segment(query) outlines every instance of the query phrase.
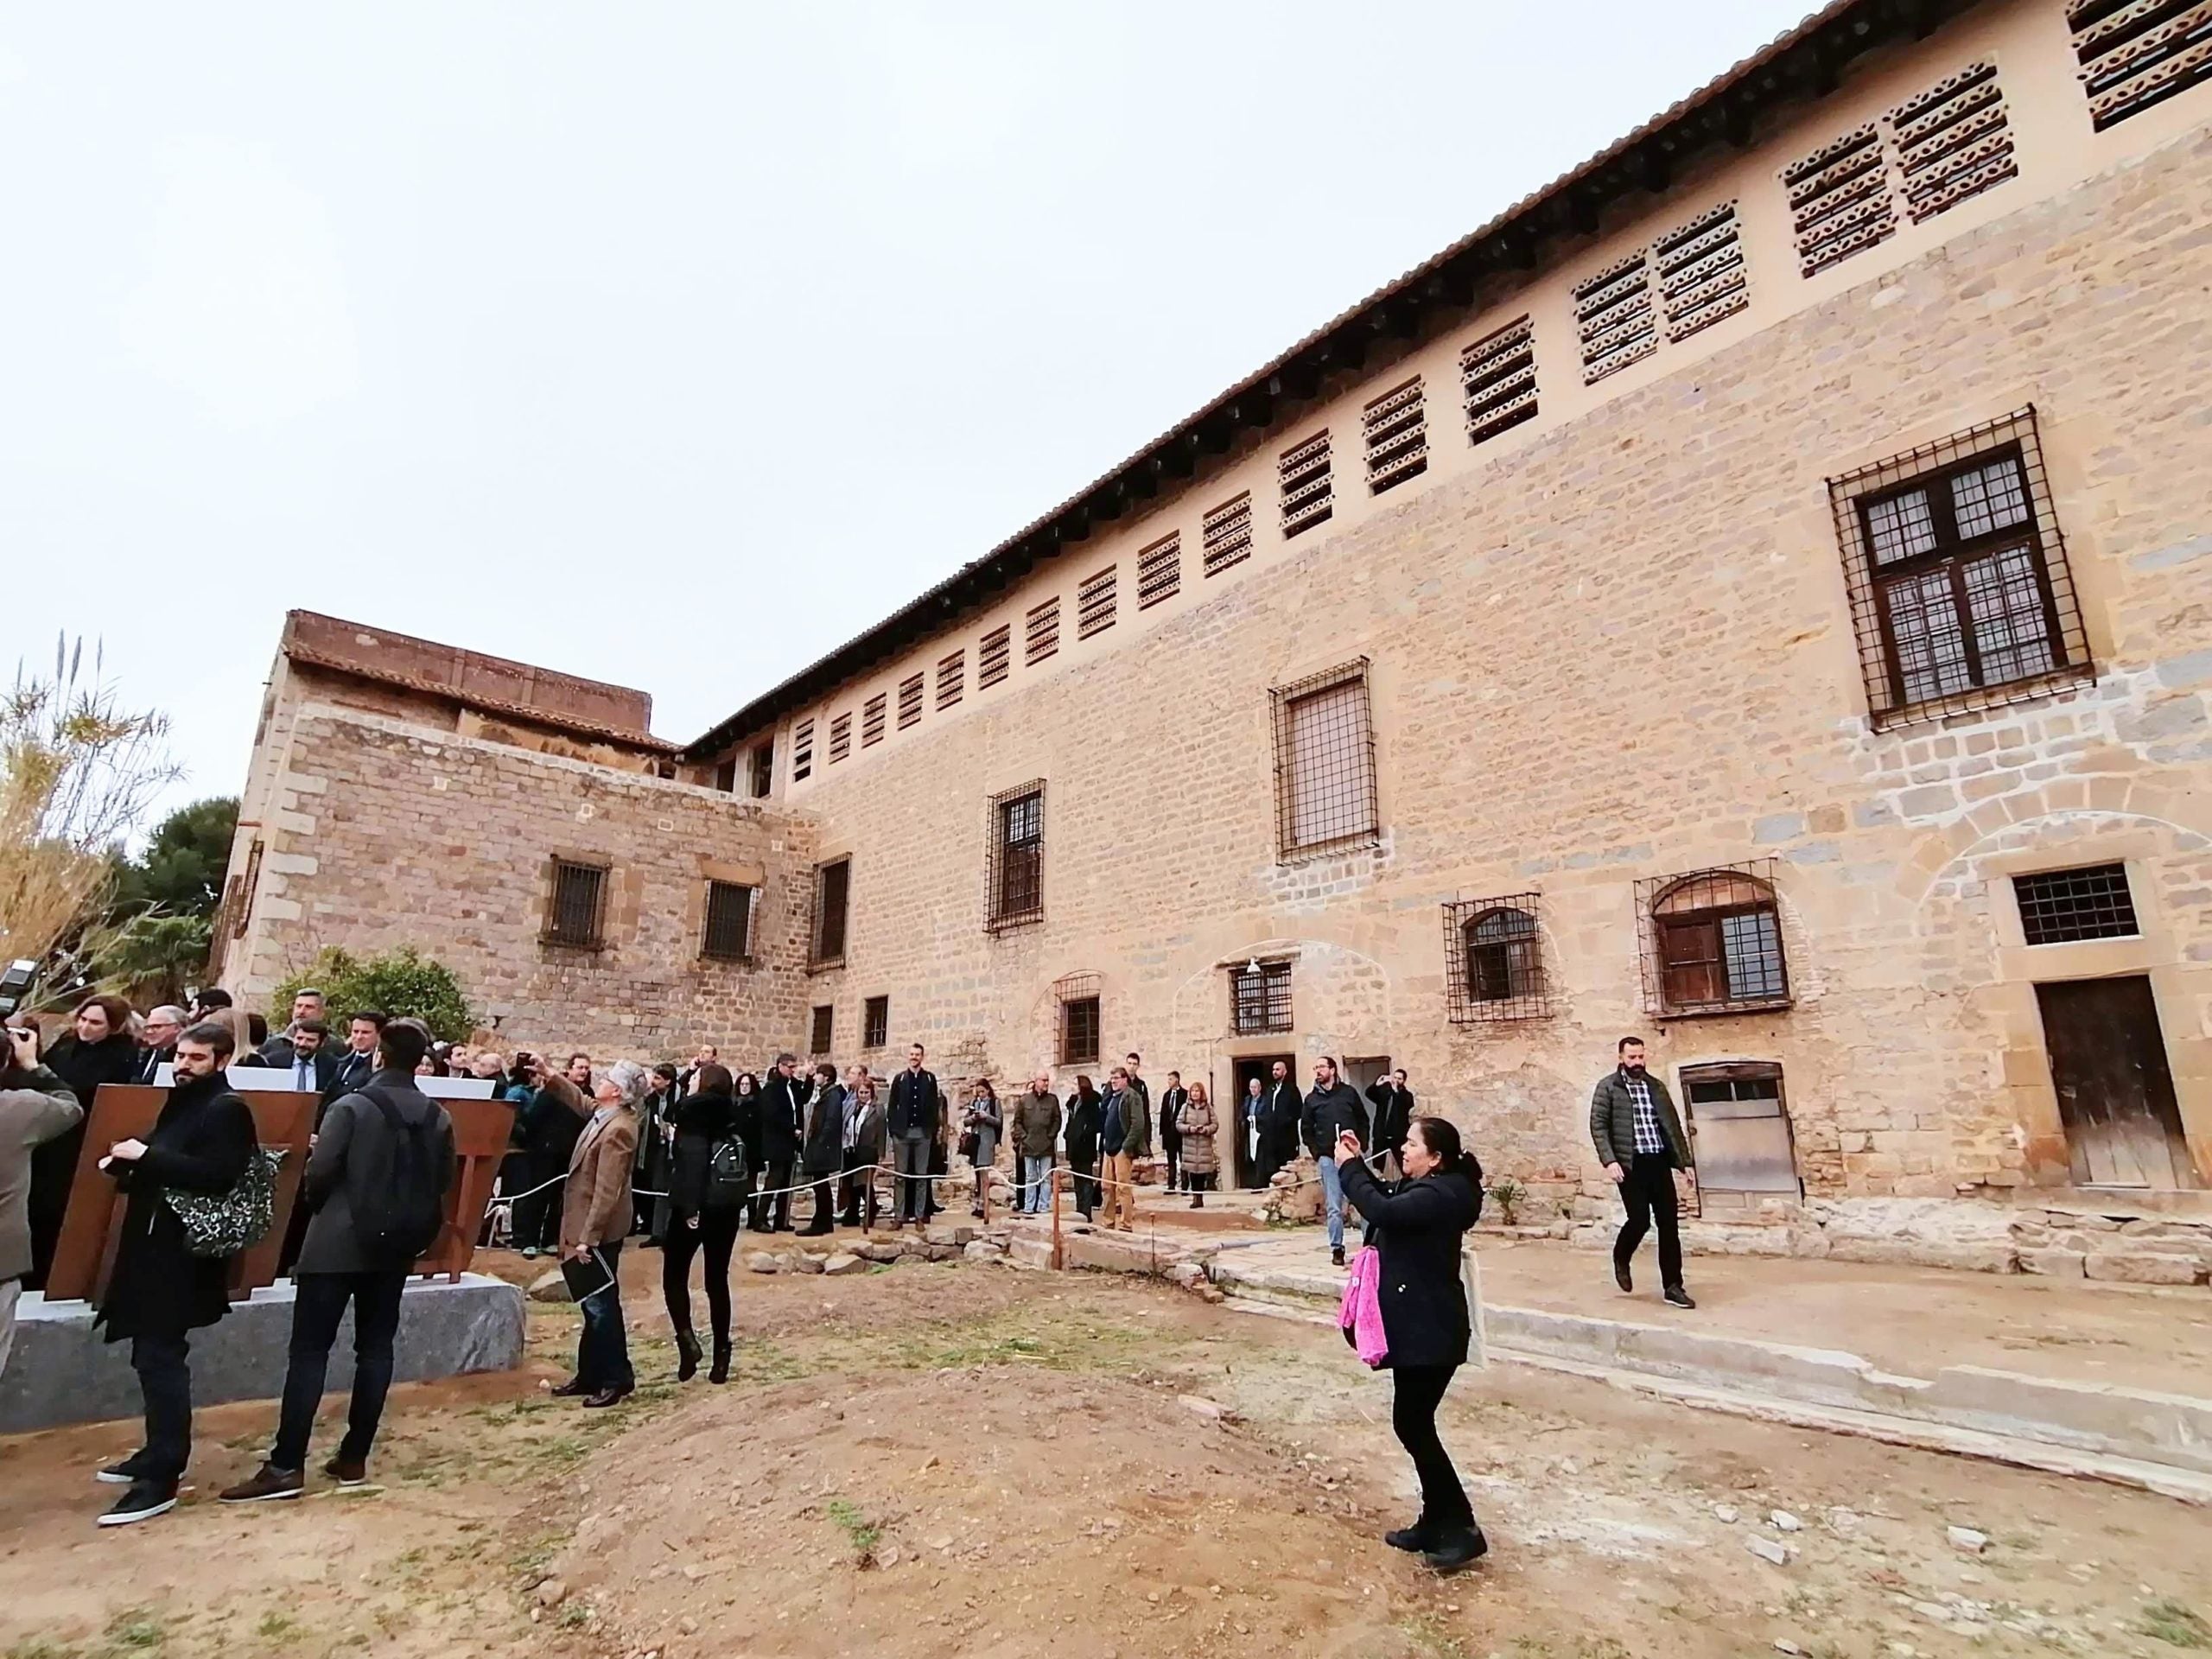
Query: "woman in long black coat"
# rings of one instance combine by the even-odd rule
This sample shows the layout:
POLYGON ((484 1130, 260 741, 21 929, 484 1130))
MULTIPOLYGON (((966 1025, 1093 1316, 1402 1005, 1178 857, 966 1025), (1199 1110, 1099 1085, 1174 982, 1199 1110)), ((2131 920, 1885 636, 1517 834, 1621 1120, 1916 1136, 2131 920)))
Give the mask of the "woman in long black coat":
POLYGON ((693 1255, 703 1250, 713 1351, 710 1382, 727 1382, 731 1358, 730 1262, 745 1209, 744 1197, 716 1195, 710 1176, 716 1146, 739 1135, 730 1073, 718 1064, 709 1063, 696 1069, 693 1090, 670 1109, 674 1134, 670 1185, 670 1221, 664 1245, 663 1292, 679 1351, 678 1381, 687 1381, 696 1374, 702 1353, 693 1328, 689 1277, 693 1255))
POLYGON ((1423 1553, 1429 1566, 1439 1572, 1456 1572, 1484 1554, 1488 1547, 1436 1427, 1436 1412, 1454 1371, 1467 1359, 1471 1329, 1461 1264, 1462 1240, 1480 1215, 1482 1170, 1475 1156, 1463 1149, 1457 1127, 1441 1118, 1422 1116, 1413 1120, 1401 1157, 1407 1178, 1388 1187, 1376 1179, 1364 1163, 1357 1135, 1346 1131, 1333 1149, 1345 1198, 1367 1222, 1367 1241, 1380 1252, 1379 1304, 1395 1383, 1393 1429, 1415 1465, 1422 1493, 1422 1510, 1414 1526, 1386 1535, 1392 1547, 1423 1553))
POLYGON ((33 1260, 31 1273, 22 1281, 24 1290, 42 1287, 52 1262, 97 1092, 102 1083, 134 1083, 143 1058, 130 1026, 130 1008, 122 999, 103 994, 85 998, 76 1008, 70 1031, 56 1039, 46 1054, 45 1064, 69 1086, 86 1116, 74 1128, 34 1150, 28 1204, 33 1260))
POLYGON ((1069 1100, 1065 1127, 1065 1143, 1075 1204, 1085 1221, 1092 1218, 1099 1194, 1096 1173, 1102 1122, 1102 1102, 1089 1075, 1079 1075, 1069 1100))

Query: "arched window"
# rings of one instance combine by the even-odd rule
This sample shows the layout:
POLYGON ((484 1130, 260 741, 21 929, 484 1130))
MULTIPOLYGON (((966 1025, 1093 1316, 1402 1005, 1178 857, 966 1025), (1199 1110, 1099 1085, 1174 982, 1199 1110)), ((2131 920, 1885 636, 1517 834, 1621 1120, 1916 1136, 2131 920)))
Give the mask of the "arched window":
POLYGON ((1537 927, 1535 918, 1524 910, 1505 906, 1488 909, 1467 918, 1462 929, 1469 999, 1478 1004, 1508 1001, 1539 995, 1541 969, 1537 927))
POLYGON ((1769 880, 1739 871, 1718 868, 1677 878, 1659 887, 1650 901, 1649 912, 1657 968, 1659 1012, 1670 1014, 1779 1005, 1789 999, 1788 981, 1774 888, 1769 880))

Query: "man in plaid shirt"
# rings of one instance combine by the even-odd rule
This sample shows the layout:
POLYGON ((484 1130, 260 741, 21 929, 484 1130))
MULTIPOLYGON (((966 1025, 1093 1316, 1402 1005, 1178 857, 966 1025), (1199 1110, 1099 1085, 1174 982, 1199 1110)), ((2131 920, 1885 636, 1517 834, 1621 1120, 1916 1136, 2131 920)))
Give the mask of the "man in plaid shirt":
POLYGON ((1617 1069, 1599 1082, 1591 1102, 1591 1133, 1599 1160, 1620 1191, 1627 1215, 1612 1249, 1615 1278, 1622 1291, 1633 1290, 1630 1260, 1656 1221, 1664 1300, 1685 1310, 1696 1306, 1683 1287, 1675 1172, 1692 1167, 1688 1146, 1678 1115, 1663 1082, 1647 1074, 1644 1043, 1634 1035, 1619 1040, 1617 1069))

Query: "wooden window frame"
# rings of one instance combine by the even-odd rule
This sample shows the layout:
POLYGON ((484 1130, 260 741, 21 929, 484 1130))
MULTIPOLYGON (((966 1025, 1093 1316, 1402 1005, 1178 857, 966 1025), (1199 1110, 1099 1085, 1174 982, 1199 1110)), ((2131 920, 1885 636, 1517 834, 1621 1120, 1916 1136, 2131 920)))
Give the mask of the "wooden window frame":
POLYGON ((1045 781, 1034 779, 989 798, 988 817, 986 930, 995 934, 1044 920, 1045 816, 1045 781), (1018 840, 1011 838, 1018 829, 1026 831, 1018 840))
POLYGON ((1058 1004, 1058 1064, 1062 1066, 1099 1065, 1103 1052, 1103 1003, 1096 991, 1088 995, 1063 998, 1058 1004), (1078 1048, 1077 1011, 1088 1009, 1088 1052, 1078 1048))
POLYGON ((540 934, 541 944, 560 949, 597 950, 605 948, 605 925, 612 882, 612 864, 557 854, 549 860, 546 908, 540 934), (563 925, 563 893, 564 880, 588 874, 592 878, 591 916, 582 931, 563 925))
POLYGON ((700 955, 703 960, 746 964, 753 960, 752 950, 760 889, 753 885, 708 878, 702 913, 700 955), (740 939, 736 949, 716 948, 716 899, 719 893, 738 893, 745 895, 740 939))
POLYGON ((863 1029, 861 1046, 864 1052, 880 1050, 888 1046, 888 995, 880 995, 866 998, 863 1004, 863 1029))
POLYGON ((835 1035, 835 1003, 811 1005, 810 1013, 809 1052, 810 1057, 826 1056, 833 1052, 835 1035))
POLYGON ((774 755, 773 739, 770 738, 753 747, 749 753, 749 798, 757 799, 768 798, 772 792, 774 755))
POLYGON ((851 858, 849 855, 817 864, 814 873, 814 900, 808 938, 810 971, 842 966, 849 940, 851 858), (834 950, 828 948, 827 925, 834 913, 837 935, 834 950))
POLYGON ((1255 975, 1248 963, 1230 969, 1231 1030, 1238 1037, 1289 1033, 1294 1030, 1293 996, 1293 963, 1289 959, 1262 960, 1255 975))
POLYGON ((1443 906, 1448 1018, 1453 1024, 1474 1024, 1545 1018, 1552 1013, 1549 981, 1544 962, 1541 893, 1531 892, 1457 901, 1443 906), (1527 920, 1527 931, 1478 937, 1492 919, 1517 916, 1527 920))
POLYGON ((1274 731, 1278 861, 1290 862, 1376 844, 1380 836, 1379 797, 1369 658, 1363 658, 1270 690, 1274 731), (1299 703, 1351 684, 1358 687, 1359 730, 1351 740, 1363 753, 1364 782, 1357 826, 1308 842, 1300 841, 1297 831, 1299 796, 1294 709, 1299 703))
POLYGON ((1644 879, 1637 883, 1643 983, 1647 1013, 1666 1020, 1787 1010, 1793 1002, 1785 934, 1772 859, 1707 868, 1670 876, 1644 879), (1748 916, 1765 916, 1771 923, 1773 989, 1738 990, 1737 969, 1764 960, 1764 952, 1751 958, 1736 949, 1729 923, 1748 916), (1665 906, 1680 893, 1714 899, 1671 913, 1665 906), (1684 993, 1691 974, 1709 976, 1708 994, 1684 993), (1692 936, 1701 930, 1711 936, 1704 945, 1692 936), (1720 896, 1748 888, 1752 897, 1720 896), (1690 956, 1693 949, 1709 950, 1709 955, 1690 956))

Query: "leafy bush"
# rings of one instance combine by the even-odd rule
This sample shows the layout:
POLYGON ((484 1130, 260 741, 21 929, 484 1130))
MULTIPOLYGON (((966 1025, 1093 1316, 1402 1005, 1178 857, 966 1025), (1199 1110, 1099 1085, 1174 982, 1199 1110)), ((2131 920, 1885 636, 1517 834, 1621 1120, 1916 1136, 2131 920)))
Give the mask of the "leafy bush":
POLYGON ((303 986, 321 989, 332 1019, 341 1021, 353 1010, 374 1008, 395 1017, 410 1016, 423 1020, 437 1038, 453 1042, 466 1039, 475 1023, 457 976, 442 964, 408 946, 375 957, 360 959, 335 946, 323 949, 308 969, 289 978, 273 992, 267 1013, 274 1028, 289 1023, 293 996, 303 986))
POLYGON ((1516 1224, 1518 1206, 1528 1196, 1528 1188, 1509 1173, 1491 1183, 1488 1189, 1489 1195, 1499 1211, 1503 1224, 1510 1226, 1516 1224))

